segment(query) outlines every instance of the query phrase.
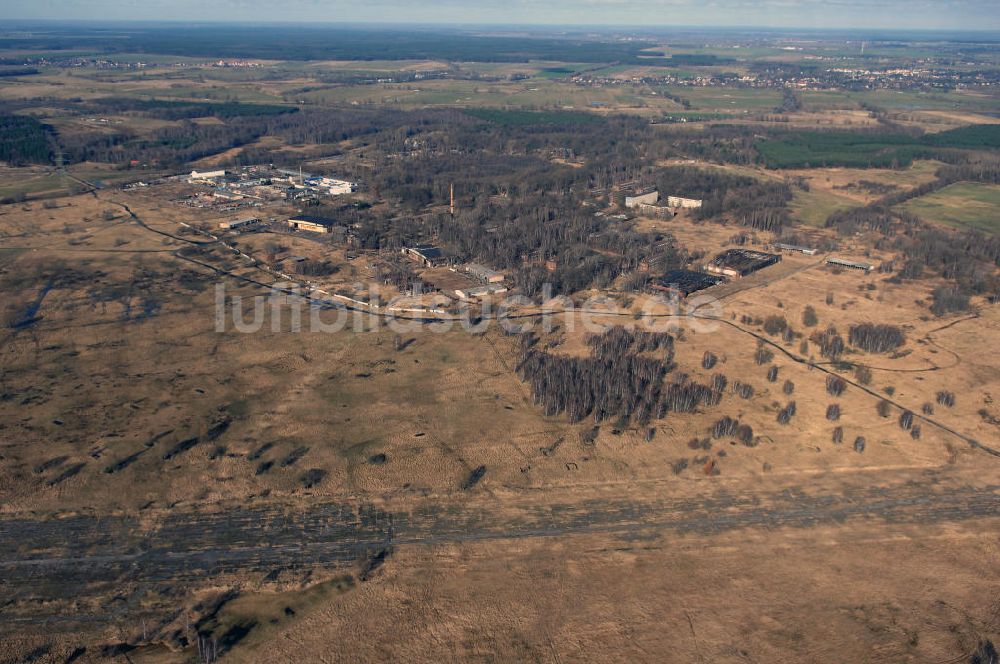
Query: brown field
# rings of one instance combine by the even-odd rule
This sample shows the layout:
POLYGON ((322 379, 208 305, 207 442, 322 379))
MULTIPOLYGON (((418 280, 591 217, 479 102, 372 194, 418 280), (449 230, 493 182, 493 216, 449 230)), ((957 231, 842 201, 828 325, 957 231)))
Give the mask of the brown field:
MULTIPOLYGON (((1000 634, 995 577, 1000 490, 995 475, 1000 361, 980 350, 1000 324, 998 309, 978 300, 975 315, 938 319, 926 309, 933 281, 893 286, 881 275, 831 271, 819 257, 786 256, 780 265, 712 290, 721 307, 697 309, 704 319, 681 319, 647 296, 588 316, 597 324, 677 325, 676 369, 702 381, 717 371, 756 387, 750 400, 727 393, 720 405, 655 421, 652 441, 635 424, 620 430, 607 421, 590 440, 591 423, 545 416, 515 372, 518 340, 494 326, 483 335, 413 320, 396 330, 376 315, 351 316, 343 331, 293 333, 268 310, 257 333, 215 330, 215 285, 247 299, 267 293, 273 276, 177 223, 215 228, 220 214, 175 206, 164 189, 132 194, 113 190, 61 199, 54 210, 35 202, 0 207, 0 278, 6 297, 0 409, 0 539, 6 652, 25 653, 46 644, 50 657, 64 659, 81 645, 92 659, 128 642, 130 662, 194 661, 196 630, 222 640, 226 661, 469 660, 605 661, 622 657, 668 661, 940 662, 969 654, 979 639, 1000 634), (824 385, 831 371, 853 382, 853 372, 819 357, 800 318, 806 304, 816 307, 820 328, 870 321, 898 323, 908 334, 902 353, 876 355, 850 350, 843 359, 872 369, 872 382, 831 398, 824 385), (725 414, 753 426, 759 444, 748 447, 723 437, 698 450, 687 445, 725 414), (801 336, 787 343, 767 335, 756 320, 781 314, 801 336), (845 442, 833 445, 826 405, 840 403, 845 442), (923 435, 916 441, 896 423, 903 407, 916 413, 923 435), (944 388, 960 395, 954 407, 919 413, 944 388), (88 586, 78 588, 66 572, 84 564, 94 570, 88 586), (776 412, 793 398, 799 406, 790 425, 777 424, 776 412), (752 358, 759 342, 772 350, 774 359, 759 367, 752 358), (721 358, 710 372, 700 366, 705 350, 721 358), (888 419, 875 413, 882 397, 893 403, 888 419), (851 447, 859 434, 868 440, 863 454, 851 447), (771 363, 780 371, 775 384, 764 377, 771 363)), ((235 237, 239 247, 257 257, 267 242, 284 243, 288 253, 330 259, 342 267, 328 287, 370 279, 368 257, 347 263, 342 254, 306 237, 263 232, 235 237)), ((741 228, 692 223, 683 216, 671 221, 640 220, 641 227, 670 231, 689 249, 714 254, 741 228)), ((584 353, 585 320, 559 316, 560 329, 542 336, 553 352, 584 353)), ((885 259, 858 237, 837 255, 885 259)), ((838 171, 814 177, 830 184, 859 176, 838 171)))

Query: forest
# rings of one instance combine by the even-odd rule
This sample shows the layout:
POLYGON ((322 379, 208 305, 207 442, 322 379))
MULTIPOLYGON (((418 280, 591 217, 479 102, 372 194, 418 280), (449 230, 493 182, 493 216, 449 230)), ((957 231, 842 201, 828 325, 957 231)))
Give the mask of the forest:
POLYGON ((51 162, 52 152, 46 128, 39 120, 28 116, 10 115, 0 115, 0 162, 6 162, 15 166, 20 166, 30 164, 45 164, 51 162))
POLYGON ((845 167, 870 168, 905 168, 918 158, 932 158, 950 162, 964 159, 962 153, 967 150, 1000 150, 1000 125, 974 125, 933 134, 917 135, 910 133, 887 133, 883 131, 831 131, 795 132, 758 141, 756 147, 764 164, 770 168, 845 167))

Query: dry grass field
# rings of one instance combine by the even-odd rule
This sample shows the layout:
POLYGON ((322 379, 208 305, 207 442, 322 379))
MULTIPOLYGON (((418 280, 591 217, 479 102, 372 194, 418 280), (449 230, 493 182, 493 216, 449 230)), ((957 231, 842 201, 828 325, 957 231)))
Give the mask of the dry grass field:
MULTIPOLYGON (((881 275, 831 271, 819 257, 786 256, 780 265, 713 290, 720 308, 700 308, 698 319, 672 317, 664 305, 638 297, 626 308, 588 314, 592 324, 676 326, 676 370, 702 381, 719 372, 756 388, 749 400, 727 392, 719 405, 654 421, 651 441, 643 429, 546 417, 516 373, 518 339, 493 328, 473 335, 453 324, 405 322, 405 330, 373 315, 351 315, 340 332, 290 332, 287 311, 277 320, 269 308, 257 332, 216 331, 216 284, 224 284, 227 296, 267 296, 272 276, 177 222, 213 227, 218 216, 172 205, 155 194, 109 191, 60 199, 55 209, 35 202, 0 207, 0 282, 6 295, 0 407, 0 495, 6 652, 62 660, 84 646, 83 661, 194 662, 196 632, 211 634, 228 661, 461 660, 605 661, 622 657, 679 662, 948 661, 971 652, 979 639, 1000 634, 995 576, 1000 488, 995 474, 1000 362, 978 350, 1000 325, 996 308, 978 301, 976 314, 939 320, 926 309, 932 282, 894 286, 881 275), (850 349, 843 360, 871 368, 871 384, 857 384, 853 368, 826 362, 808 339, 814 330, 869 321, 900 324, 908 337, 900 353, 873 355, 850 349), (755 445, 709 436, 711 424, 726 415, 753 426, 755 445), (780 314, 800 336, 788 342, 768 335, 758 321, 780 314), (919 440, 897 424, 902 408, 918 414, 919 440), (77 564, 95 569, 86 588, 67 576, 77 564), (831 373, 851 382, 839 398, 825 390, 831 373), (775 417, 790 399, 799 405, 790 423, 780 426, 775 417), (960 395, 952 408, 934 403, 943 388, 960 395), (801 323, 806 304, 817 309, 818 327, 801 323), (753 361, 759 343, 774 354, 764 365, 753 361), (720 357, 711 371, 700 364, 706 350, 720 357), (836 424, 824 416, 831 402, 842 408, 836 424), (881 398, 892 402, 888 418, 875 412, 881 398), (843 443, 830 441, 834 426, 844 427, 843 443), (91 617, 114 613, 111 624, 91 617)), ((680 218, 662 223, 689 249, 715 253, 736 230, 680 218)), ((585 319, 559 317, 560 328, 541 337, 553 353, 584 353, 585 319)), ((241 236, 240 246, 254 255, 273 237, 304 256, 319 251, 311 240, 262 234, 241 236)), ((844 255, 872 253, 860 238, 844 255)))

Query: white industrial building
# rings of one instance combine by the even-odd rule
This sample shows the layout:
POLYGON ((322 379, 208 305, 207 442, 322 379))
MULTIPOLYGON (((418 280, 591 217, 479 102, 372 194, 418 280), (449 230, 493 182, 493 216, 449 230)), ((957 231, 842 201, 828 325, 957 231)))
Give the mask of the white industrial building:
POLYGON ((668 196, 666 200, 667 204, 667 207, 689 209, 696 209, 702 207, 703 200, 699 199, 693 199, 675 196, 668 196))
POLYGON ((652 191, 644 194, 632 196, 626 196, 625 201, 625 206, 628 208, 635 208, 644 205, 655 205, 659 200, 659 193, 656 191, 652 191))
POLYGON ((189 177, 189 182, 193 183, 198 182, 214 181, 216 180, 225 178, 227 171, 220 170, 200 172, 193 169, 189 177))

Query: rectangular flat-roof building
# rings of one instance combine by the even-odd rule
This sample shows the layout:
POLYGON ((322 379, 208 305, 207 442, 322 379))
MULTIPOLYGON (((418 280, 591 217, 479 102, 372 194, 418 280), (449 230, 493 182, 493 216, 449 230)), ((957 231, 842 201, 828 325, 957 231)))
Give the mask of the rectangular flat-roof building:
POLYGON ((323 217, 308 215, 298 215, 288 219, 288 225, 295 229, 318 233, 329 233, 338 224, 335 220, 323 217))
POLYGON ((487 267, 480 264, 470 263, 463 268, 465 272, 474 278, 488 284, 495 283, 500 283, 504 281, 504 275, 487 267))
POLYGON ((629 196, 626 196, 625 201, 625 206, 628 208, 635 208, 641 205, 653 205, 659 201, 659 194, 656 190, 651 192, 629 196))
POLYGON ((844 267, 863 271, 867 273, 873 270, 874 266, 867 263, 834 257, 827 258, 826 263, 832 265, 840 267, 844 267))
POLYGON ((200 172, 193 169, 189 177, 189 182, 212 181, 225 178, 227 172, 224 170, 219 170, 200 172))
POLYGON ((226 230, 239 230, 258 225, 262 222, 258 217, 252 217, 250 218, 246 218, 235 220, 220 222, 219 227, 226 230))
POLYGON ((462 299, 476 299, 496 294, 506 293, 508 289, 503 285, 493 283, 469 288, 457 289, 455 291, 456 296, 462 299))
POLYGON ((446 262, 445 256, 440 248, 430 245, 417 245, 412 247, 406 247, 402 249, 402 253, 412 259, 423 264, 427 267, 432 267, 442 265, 446 262))
POLYGON ((782 243, 773 243, 773 248, 781 250, 798 252, 807 255, 814 255, 818 252, 816 249, 807 247, 782 243))
POLYGON ((710 262, 704 265, 704 269, 708 272, 732 278, 738 278, 746 276, 763 268, 775 264, 781 260, 780 255, 745 249, 730 249, 721 253, 710 262))
POLYGON ((702 207, 703 201, 700 199, 694 199, 675 196, 668 196, 666 200, 667 207, 675 208, 694 209, 702 207))

